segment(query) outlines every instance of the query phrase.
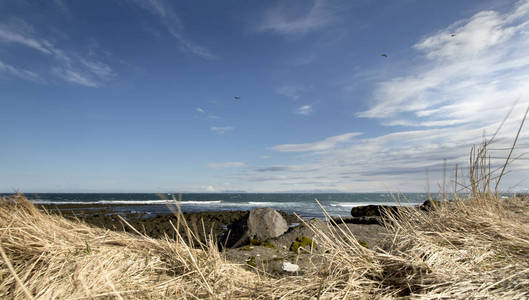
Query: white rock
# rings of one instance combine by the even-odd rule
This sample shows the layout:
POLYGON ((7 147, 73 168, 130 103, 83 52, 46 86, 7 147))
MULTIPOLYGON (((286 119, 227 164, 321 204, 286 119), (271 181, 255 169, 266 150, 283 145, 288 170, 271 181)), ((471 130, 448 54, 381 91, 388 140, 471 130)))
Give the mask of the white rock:
POLYGON ((283 271, 290 272, 296 272, 300 269, 299 265, 290 263, 291 262, 283 262, 283 263, 282 267, 283 271))

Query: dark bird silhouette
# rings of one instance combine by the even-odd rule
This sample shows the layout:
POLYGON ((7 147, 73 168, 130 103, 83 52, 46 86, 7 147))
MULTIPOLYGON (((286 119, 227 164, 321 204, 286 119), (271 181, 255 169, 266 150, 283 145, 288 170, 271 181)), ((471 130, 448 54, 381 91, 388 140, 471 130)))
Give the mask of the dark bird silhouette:
POLYGON ((239 100, 241 98, 238 96, 234 96, 235 101, 236 100, 239 100))
POLYGON ((384 53, 385 54, 381 54, 381 56, 386 57, 387 59, 388 55, 384 53))
POLYGON ((455 34, 451 34, 451 37, 455 37, 456 35, 455 34))

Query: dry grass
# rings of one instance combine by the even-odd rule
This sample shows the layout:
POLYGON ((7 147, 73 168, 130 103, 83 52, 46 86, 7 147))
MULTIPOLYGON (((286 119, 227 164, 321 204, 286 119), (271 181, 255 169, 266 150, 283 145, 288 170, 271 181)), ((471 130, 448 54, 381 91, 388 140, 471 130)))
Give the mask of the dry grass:
POLYGON ((529 295, 529 201, 515 198, 506 200, 500 199, 490 191, 490 182, 494 177, 483 158, 487 150, 476 149, 470 159, 482 171, 471 171, 469 188, 474 196, 450 202, 438 203, 434 209, 427 212, 414 208, 404 208, 395 213, 387 212, 386 226, 392 236, 381 249, 369 249, 361 246, 352 233, 328 224, 323 228, 309 225, 316 234, 319 251, 313 254, 320 263, 314 271, 298 276, 285 276, 278 279, 261 272, 226 260, 213 242, 194 248, 187 246, 191 236, 177 236, 176 240, 153 239, 145 236, 105 230, 39 211, 21 195, 0 199, 0 299, 107 299, 194 299, 199 298, 222 299, 390 299, 403 297, 416 299, 527 299, 529 295))
POLYGON ((0 251, 3 257, 0 261, 0 298, 73 299, 121 298, 126 299, 164 298, 261 299, 295 299, 392 298, 404 296, 415 298, 523 298, 529 296, 529 208, 527 202, 517 199, 499 201, 495 198, 472 198, 438 205, 436 209, 428 213, 415 209, 402 210, 396 215, 390 216, 386 225, 395 237, 382 249, 368 249, 359 245, 351 233, 331 231, 315 227, 324 262, 316 272, 302 276, 289 276, 278 279, 227 261, 212 243, 203 249, 188 248, 182 237, 178 241, 161 240, 119 232, 108 231, 40 212, 21 196, 4 198, 0 207, 0 251))
POLYGON ((5 198, 0 208, 0 245, 7 257, 0 262, 0 299, 28 298, 24 290, 28 291, 36 299, 134 298, 185 298, 206 297, 213 295, 225 298, 247 293, 239 287, 251 288, 257 282, 254 274, 225 261, 216 250, 206 251, 188 248, 184 243, 157 239, 94 228, 79 222, 70 221, 60 217, 41 213, 21 196, 5 198), (14 273, 7 268, 8 263, 13 266, 14 273), (17 283, 15 273, 22 284, 17 283))

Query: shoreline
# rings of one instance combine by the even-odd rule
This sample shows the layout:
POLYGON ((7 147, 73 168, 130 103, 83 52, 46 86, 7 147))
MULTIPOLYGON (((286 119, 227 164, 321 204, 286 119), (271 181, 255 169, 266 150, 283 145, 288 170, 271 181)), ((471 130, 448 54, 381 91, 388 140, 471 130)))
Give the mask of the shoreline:
MULTIPOLYGON (((173 213, 153 214, 147 214, 140 212, 115 209, 129 206, 120 204, 116 205, 109 205, 93 204, 88 206, 69 205, 34 205, 40 210, 72 220, 78 220, 96 227, 116 231, 135 233, 136 230, 145 235, 152 238, 165 238, 176 239, 175 226, 181 236, 187 236, 186 228, 176 224, 185 222, 173 213), (128 224, 122 221, 121 218, 125 219, 128 224)), ((206 210, 199 212, 182 212, 181 215, 191 231, 201 242, 206 242, 210 237, 219 242, 219 246, 234 234, 240 234, 244 229, 250 210, 206 210)), ((304 229, 303 222, 317 222, 323 226, 346 226, 355 233, 359 233, 363 240, 369 241, 368 244, 372 245, 382 228, 380 218, 376 216, 345 217, 335 216, 328 220, 320 218, 301 217, 301 221, 296 215, 277 210, 285 220, 291 232, 296 230, 299 234, 293 234, 288 238, 279 238, 283 246, 290 247, 291 240, 303 236, 313 236, 312 232, 304 229), (364 232, 367 228, 371 228, 368 233, 364 232)))
MULTIPOLYGON (((131 205, 121 204, 112 205, 100 204, 92 204, 88 206, 67 204, 68 205, 35 205, 38 209, 47 211, 51 214, 60 215, 68 219, 78 219, 91 225, 107 229, 120 231, 133 232, 134 230, 124 224, 120 219, 118 215, 126 220, 131 226, 150 237, 157 238, 162 238, 165 232, 174 233, 171 223, 176 225, 178 221, 178 217, 171 212, 165 213, 149 214, 142 212, 117 210, 114 208, 131 207, 131 205)), ((251 210, 205 210, 200 212, 182 212, 185 221, 194 232, 199 236, 201 240, 205 240, 207 234, 211 234, 215 237, 219 237, 226 233, 229 227, 233 227, 238 222, 246 218, 251 210), (204 234, 203 229, 208 233, 204 234)), ((300 223, 300 220, 292 214, 289 214, 283 211, 279 211, 290 227, 300 223)), ((180 233, 185 234, 183 228, 180 233)))
POLYGON ((117 212, 113 208, 124 206, 92 205, 87 210, 85 206, 69 205, 60 206, 54 205, 34 205, 39 209, 72 220, 78 220, 89 225, 113 231, 137 234, 136 230, 150 238, 178 240, 176 232, 193 247, 200 248, 200 244, 205 245, 212 239, 225 256, 227 260, 240 265, 247 265, 249 259, 263 270, 275 276, 286 276, 282 266, 283 261, 295 262, 304 270, 301 274, 315 270, 323 263, 318 259, 314 260, 313 251, 297 253, 291 249, 294 242, 305 239, 313 240, 317 243, 321 242, 313 231, 303 223, 328 233, 331 227, 335 227, 338 232, 351 232, 363 247, 374 249, 381 246, 388 240, 386 229, 374 218, 342 218, 336 217, 332 219, 335 223, 317 218, 299 220, 297 216, 278 210, 287 223, 289 230, 278 237, 269 239, 265 241, 252 240, 233 248, 234 241, 231 237, 240 237, 245 229, 246 223, 250 210, 187 212, 181 214, 187 226, 183 225, 184 221, 172 213, 153 215, 148 215, 137 213, 117 212), (129 225, 122 221, 118 215, 125 219, 129 225))

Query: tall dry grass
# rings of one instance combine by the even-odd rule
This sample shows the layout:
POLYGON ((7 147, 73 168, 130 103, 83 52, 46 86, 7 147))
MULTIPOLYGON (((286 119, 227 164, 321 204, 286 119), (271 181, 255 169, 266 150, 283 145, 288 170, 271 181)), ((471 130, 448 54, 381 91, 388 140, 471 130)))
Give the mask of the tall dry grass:
POLYGON ((302 276, 287 276, 277 279, 226 260, 212 243, 203 249, 194 249, 187 246, 181 236, 176 241, 153 239, 143 236, 105 230, 40 212, 21 196, 3 199, 0 208, 0 299, 87 299, 110 298, 126 299, 197 298, 226 299, 386 299, 404 296, 414 298, 436 299, 501 298, 522 299, 529 296, 529 212, 527 203, 519 199, 499 201, 495 198, 474 198, 439 204, 430 213, 408 207, 389 217, 386 225, 393 236, 382 249, 368 249, 359 245, 353 234, 329 225, 332 230, 314 227, 321 252, 319 270, 302 276))
POLYGON ((192 249, 181 241, 161 240, 91 227, 83 223, 67 220, 61 217, 42 213, 21 196, 17 196, 10 198, 3 198, 0 207, 0 251, 5 253, 4 259, 0 260, 0 299, 15 298, 19 299, 32 298, 39 299, 134 298, 141 299, 214 297, 229 298, 248 294, 243 288, 250 288, 257 283, 254 274, 225 261, 214 247, 207 251, 192 249))
POLYGON ((396 212, 386 211, 385 225, 391 235, 380 248, 370 249, 361 246, 352 233, 342 226, 334 226, 330 219, 325 228, 307 224, 316 234, 319 251, 314 253, 316 270, 300 275, 288 275, 278 278, 227 260, 212 240, 195 248, 188 246, 192 233, 185 237, 178 235, 176 240, 150 238, 143 235, 109 231, 39 211, 21 195, 1 198, 0 207, 0 299, 195 299, 199 298, 222 299, 390 299, 402 297, 416 299, 527 299, 529 295, 529 202, 522 199, 499 199, 496 193, 491 192, 490 183, 495 178, 486 160, 486 149, 479 148, 471 153, 470 185, 462 185, 472 192, 465 199, 457 198, 453 201, 434 203, 434 207, 428 211, 412 208, 403 208, 396 212))

